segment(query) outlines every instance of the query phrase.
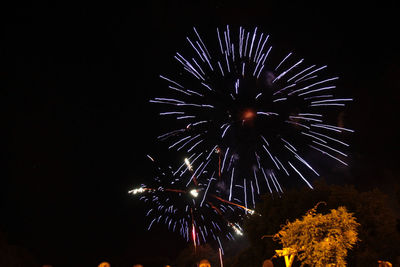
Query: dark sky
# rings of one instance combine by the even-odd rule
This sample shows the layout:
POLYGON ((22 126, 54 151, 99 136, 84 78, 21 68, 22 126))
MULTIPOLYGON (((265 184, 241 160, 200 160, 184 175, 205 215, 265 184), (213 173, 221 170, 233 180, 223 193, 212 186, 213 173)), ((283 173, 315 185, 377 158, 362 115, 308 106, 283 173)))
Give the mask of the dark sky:
POLYGON ((159 134, 156 115, 148 101, 149 97, 156 96, 160 85, 158 75, 168 68, 174 53, 182 47, 186 34, 195 26, 214 37, 216 26, 224 25, 258 27, 263 31, 271 34, 272 42, 283 49, 293 49, 313 63, 329 65, 329 70, 341 77, 338 85, 356 99, 346 111, 346 124, 356 130, 352 143, 352 165, 349 169, 349 181, 364 189, 373 187, 394 188, 400 184, 393 184, 398 177, 399 147, 398 113, 400 82, 400 59, 397 17, 394 6, 369 4, 353 7, 343 5, 313 4, 307 6, 279 1, 199 1, 197 5, 188 1, 160 1, 151 0, 139 6, 133 1, 122 3, 111 1, 105 3, 84 1, 57 3, 46 1, 18 4, 1 8, 0 74, 2 111, 4 115, 3 132, 7 132, 3 153, 6 173, 1 176, 1 213, 0 228, 6 235, 9 243, 28 248, 42 264, 49 263, 55 266, 94 266, 102 260, 143 257, 150 254, 175 257, 173 246, 183 246, 180 237, 160 229, 150 232, 144 230, 142 206, 126 193, 131 187, 148 174, 144 164, 146 154, 156 150, 155 137, 159 134), (167 239, 174 244, 166 247, 167 239))

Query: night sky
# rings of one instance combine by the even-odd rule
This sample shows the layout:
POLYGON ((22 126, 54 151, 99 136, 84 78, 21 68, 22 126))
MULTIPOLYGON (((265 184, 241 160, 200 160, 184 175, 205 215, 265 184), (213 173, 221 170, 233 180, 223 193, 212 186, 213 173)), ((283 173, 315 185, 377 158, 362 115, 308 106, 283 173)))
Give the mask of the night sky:
POLYGON ((355 130, 351 149, 351 166, 339 182, 353 184, 362 189, 378 187, 390 193, 399 186, 399 121, 398 116, 400 81, 400 52, 398 38, 398 15, 394 6, 381 4, 375 6, 364 1, 362 6, 327 4, 295 4, 282 1, 201 1, 195 4, 190 1, 171 1, 151 0, 139 6, 133 1, 122 3, 111 1, 105 3, 84 1, 57 3, 46 1, 18 4, 1 8, 0 71, 1 109, 3 117, 2 131, 7 133, 2 151, 5 172, 1 177, 1 211, 0 230, 6 235, 8 243, 23 247, 32 252, 41 264, 52 264, 56 266, 95 266, 103 260, 131 259, 144 259, 152 255, 174 258, 184 243, 179 235, 171 234, 161 227, 149 232, 143 222, 143 206, 126 193, 142 179, 150 178, 145 154, 157 151, 156 135, 160 134, 160 120, 148 100, 165 88, 157 77, 171 66, 174 53, 180 50, 186 42, 185 37, 194 25, 205 35, 216 36, 216 27, 225 25, 253 27, 258 26, 260 31, 269 33, 274 46, 286 51, 294 50, 297 54, 318 65, 327 64, 330 72, 340 76, 338 86, 356 100, 346 109, 345 125, 355 130))

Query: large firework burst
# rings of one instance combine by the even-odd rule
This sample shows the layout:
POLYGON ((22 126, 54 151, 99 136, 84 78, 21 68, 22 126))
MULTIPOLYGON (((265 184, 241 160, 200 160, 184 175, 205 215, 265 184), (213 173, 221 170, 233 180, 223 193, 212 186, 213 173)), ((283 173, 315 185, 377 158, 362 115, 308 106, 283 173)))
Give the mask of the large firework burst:
POLYGON ((163 96, 153 98, 149 102, 162 104, 165 109, 158 114, 171 120, 171 129, 157 138, 167 141, 170 149, 181 151, 200 162, 199 177, 206 167, 217 169, 220 188, 229 200, 238 199, 246 205, 249 200, 248 193, 259 194, 265 191, 283 193, 284 187, 280 180, 298 179, 312 187, 309 177, 319 176, 319 172, 307 158, 311 150, 346 166, 347 153, 343 152, 349 145, 341 140, 342 133, 353 131, 337 124, 331 114, 338 114, 351 98, 338 97, 334 94, 338 77, 326 75, 326 65, 322 66, 313 65, 289 52, 281 57, 273 55, 268 35, 258 32, 258 27, 249 31, 241 27, 235 33, 227 26, 223 30, 217 28, 215 42, 208 47, 194 27, 192 37, 186 37, 187 47, 185 54, 178 52, 174 57, 178 67, 169 75, 159 75, 165 82, 168 88, 163 96))

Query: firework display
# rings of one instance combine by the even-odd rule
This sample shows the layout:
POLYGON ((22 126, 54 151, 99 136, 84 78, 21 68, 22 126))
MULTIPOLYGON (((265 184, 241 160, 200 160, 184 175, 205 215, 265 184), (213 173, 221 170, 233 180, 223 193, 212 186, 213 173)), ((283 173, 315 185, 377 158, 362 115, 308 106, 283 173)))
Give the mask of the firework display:
POLYGON ((143 185, 129 192, 133 194, 142 194, 141 199, 152 204, 147 214, 150 219, 149 228, 156 222, 165 223, 171 231, 178 231, 187 241, 191 240, 197 245, 210 239, 216 240, 222 250, 221 239, 233 240, 235 234, 241 234, 240 221, 246 214, 252 214, 259 195, 266 193, 281 195, 287 184, 300 181, 312 189, 312 179, 320 175, 320 171, 314 164, 313 157, 330 161, 335 164, 347 166, 346 160, 348 156, 345 152, 349 145, 343 138, 354 130, 346 128, 337 120, 343 109, 353 99, 337 95, 336 84, 339 78, 326 73, 327 65, 317 66, 291 52, 274 52, 268 35, 255 28, 248 30, 242 27, 234 30, 228 26, 216 29, 215 38, 203 39, 195 28, 190 36, 186 37, 186 49, 174 55, 175 68, 171 68, 170 73, 159 75, 166 89, 158 96, 149 101, 160 109, 159 115, 166 121, 169 128, 156 139, 167 144, 170 152, 184 154, 185 159, 177 158, 181 163, 176 169, 169 167, 165 170, 157 167, 159 174, 154 177, 154 186, 143 185))
POLYGON ((185 55, 178 51, 174 57, 177 64, 177 72, 169 75, 160 75, 166 85, 165 95, 150 100, 151 103, 163 104, 165 110, 158 114, 170 120, 171 129, 157 138, 169 143, 169 149, 184 152, 191 156, 197 155, 196 160, 203 166, 215 167, 215 162, 218 162, 218 176, 225 189, 224 194, 230 199, 239 199, 246 205, 250 198, 248 194, 260 194, 266 192, 283 193, 284 187, 280 182, 280 177, 285 176, 292 180, 299 179, 312 189, 312 185, 307 177, 319 176, 319 172, 315 169, 307 158, 307 154, 312 150, 345 166, 347 154, 343 151, 349 144, 340 140, 343 132, 352 132, 352 130, 338 125, 330 114, 339 112, 351 98, 335 96, 335 83, 340 77, 325 75, 326 65, 318 66, 310 64, 290 52, 282 57, 274 56, 269 40, 269 35, 258 32, 258 28, 248 31, 241 27, 233 33, 227 25, 225 29, 217 29, 213 50, 207 46, 195 28, 192 37, 186 37, 188 49, 185 55))
POLYGON ((205 183, 198 183, 188 158, 176 171, 170 166, 163 168, 150 156, 148 156, 154 164, 153 169, 155 172, 154 179, 149 182, 129 191, 130 194, 136 195, 140 195, 139 199, 146 203, 148 208, 146 214, 148 218, 148 224, 147 229, 150 230, 153 225, 157 223, 165 224, 170 231, 177 232, 185 239, 193 242, 195 246, 206 243, 210 240, 215 241, 222 250, 222 241, 235 239, 235 236, 242 235, 242 231, 240 222, 245 214, 252 214, 254 211, 234 202, 226 200, 218 196, 218 190, 215 190, 215 184, 217 180, 214 173, 204 179, 205 183), (182 177, 190 176, 191 184, 187 185, 182 177))

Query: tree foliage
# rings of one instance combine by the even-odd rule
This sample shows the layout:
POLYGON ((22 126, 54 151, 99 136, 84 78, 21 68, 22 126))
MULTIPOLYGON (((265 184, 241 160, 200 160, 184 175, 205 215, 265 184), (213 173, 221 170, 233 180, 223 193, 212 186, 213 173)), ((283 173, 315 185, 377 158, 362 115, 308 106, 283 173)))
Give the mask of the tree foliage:
POLYGON ((331 209, 329 213, 324 215, 320 213, 316 213, 316 205, 313 209, 306 213, 303 217, 292 222, 287 222, 273 238, 281 243, 284 248, 290 249, 299 259, 303 264, 307 264, 313 266, 346 266, 346 262, 347 250, 352 248, 354 244, 358 241, 357 226, 359 225, 351 213, 350 214, 344 206, 337 209, 331 209))
MULTIPOLYGON (((301 218, 309 208, 323 200, 327 205, 318 207, 320 212, 325 213, 340 206, 345 206, 349 212, 353 213, 360 225, 358 229, 358 237, 360 241, 350 250, 346 259, 349 266, 375 266, 378 260, 385 260, 396 263, 396 258, 400 253, 400 236, 397 226, 397 218, 392 205, 389 201, 388 196, 376 189, 369 191, 361 192, 348 185, 328 185, 322 181, 317 181, 314 185, 314 190, 306 188, 288 190, 281 196, 265 195, 262 201, 257 205, 256 210, 261 216, 252 216, 246 220, 244 227, 245 235, 250 243, 249 247, 235 257, 233 266, 260 267, 265 259, 269 259, 275 254, 275 250, 282 249, 281 245, 269 238, 260 239, 264 235, 272 235, 278 232, 286 221, 293 221, 297 218, 301 218)), ((273 259, 275 266, 284 266, 282 259, 273 259)))

